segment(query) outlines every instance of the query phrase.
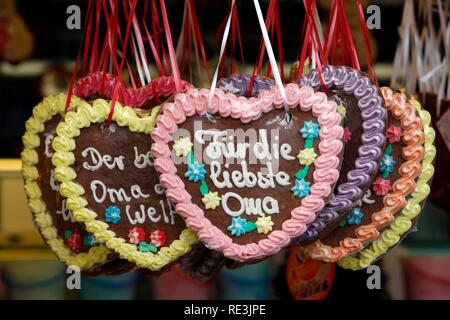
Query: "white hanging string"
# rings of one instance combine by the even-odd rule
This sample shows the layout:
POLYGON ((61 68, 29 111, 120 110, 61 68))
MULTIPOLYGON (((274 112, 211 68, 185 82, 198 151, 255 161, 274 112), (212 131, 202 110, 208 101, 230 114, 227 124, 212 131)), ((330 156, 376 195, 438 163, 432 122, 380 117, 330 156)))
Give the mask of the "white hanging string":
POLYGON ((214 73, 212 81, 208 98, 208 109, 209 111, 212 107, 212 102, 216 87, 217 84, 219 68, 225 51, 230 29, 232 15, 234 6, 235 6, 235 0, 232 0, 230 9, 230 13, 225 27, 221 45, 218 63, 214 73))
MULTIPOLYGON (((261 10, 258 0, 254 0, 254 3, 257 15, 263 38, 267 51, 273 74, 276 83, 280 90, 280 93, 282 97, 284 102, 284 106, 286 113, 288 122, 290 119, 289 112, 290 112, 288 104, 285 90, 280 74, 268 33, 261 10)), ((233 9, 235 4, 235 0, 232 0, 230 12, 225 28, 224 33, 222 40, 218 63, 214 73, 210 90, 208 98, 208 109, 212 108, 212 102, 215 91, 218 78, 218 73, 219 69, 225 50, 230 28, 233 9)))

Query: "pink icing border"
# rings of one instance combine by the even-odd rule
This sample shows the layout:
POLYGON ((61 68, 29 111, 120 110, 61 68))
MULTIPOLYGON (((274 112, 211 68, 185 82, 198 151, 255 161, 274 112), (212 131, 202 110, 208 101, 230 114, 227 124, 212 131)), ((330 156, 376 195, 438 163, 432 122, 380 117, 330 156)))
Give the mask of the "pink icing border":
MULTIPOLYGON (((163 114, 158 116, 156 124, 151 136, 153 140, 152 150, 155 168, 160 174, 161 185, 166 189, 167 196, 176 206, 176 212, 185 219, 187 226, 197 232, 200 239, 209 249, 222 252, 226 257, 239 261, 254 260, 274 254, 291 243, 293 239, 306 231, 307 225, 315 219, 315 215, 325 206, 324 200, 333 192, 331 186, 338 180, 340 160, 338 156, 343 147, 342 139, 343 135, 343 129, 341 125, 341 118, 337 111, 337 104, 333 101, 329 101, 326 95, 321 92, 315 93, 311 87, 306 86, 300 87, 296 84, 289 84, 285 87, 289 108, 300 106, 301 111, 307 111, 311 110, 321 127, 319 133, 320 140, 319 147, 319 155, 315 161, 315 170, 310 194, 301 200, 301 205, 291 211, 291 218, 283 222, 281 230, 272 231, 267 238, 261 240, 256 243, 241 245, 234 243, 232 239, 215 226, 206 218, 202 209, 192 202, 190 194, 186 190, 183 181, 176 175, 177 170, 171 159, 171 151, 168 144, 172 139, 171 134, 177 130, 179 124, 183 123, 187 117, 206 114, 208 110, 207 105, 209 90, 205 89, 190 89, 185 93, 176 95, 173 103, 167 103, 163 105, 163 114)), ((261 92, 257 97, 247 98, 225 93, 219 89, 215 92, 210 113, 241 120, 245 124, 257 119, 272 109, 283 109, 283 100, 278 88, 274 87, 270 90, 261 92)))

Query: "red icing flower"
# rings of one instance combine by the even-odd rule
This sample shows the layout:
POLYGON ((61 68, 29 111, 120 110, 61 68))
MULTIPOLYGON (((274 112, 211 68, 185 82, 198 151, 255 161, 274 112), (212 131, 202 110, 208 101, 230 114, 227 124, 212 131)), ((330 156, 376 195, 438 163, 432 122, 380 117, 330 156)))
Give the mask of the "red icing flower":
POLYGON ((80 250, 81 246, 81 237, 79 233, 73 232, 67 240, 67 245, 72 251, 77 252, 80 250))
POLYGON ((383 196, 387 194, 391 189, 391 184, 390 180, 386 179, 383 179, 379 177, 373 182, 372 187, 372 189, 378 197, 379 196, 383 196))
POLYGON ((344 142, 347 143, 352 140, 352 134, 348 127, 345 127, 344 130, 344 142))
POLYGON ((129 242, 133 244, 138 244, 145 239, 145 233, 144 229, 137 227, 135 227, 129 231, 128 238, 129 236, 129 242))
POLYGON ((390 143, 399 142, 401 138, 403 135, 402 129, 399 127, 391 124, 387 130, 387 138, 389 142, 390 143))
POLYGON ((150 236, 151 244, 155 245, 156 247, 160 247, 165 245, 167 238, 167 236, 166 232, 162 231, 158 229, 158 230, 153 231, 150 236))

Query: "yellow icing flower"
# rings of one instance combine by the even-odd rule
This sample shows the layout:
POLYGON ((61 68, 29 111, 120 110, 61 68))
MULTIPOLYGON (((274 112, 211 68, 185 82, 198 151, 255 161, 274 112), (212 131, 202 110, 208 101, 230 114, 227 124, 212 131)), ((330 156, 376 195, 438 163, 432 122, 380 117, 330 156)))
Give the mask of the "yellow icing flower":
POLYGON ((297 156, 298 159, 301 165, 308 165, 312 164, 317 156, 313 148, 307 148, 302 150, 301 150, 297 156))
POLYGON ((271 219, 271 216, 266 216, 264 217, 259 217, 255 224, 257 228, 257 232, 266 234, 272 231, 272 227, 274 224, 271 219))
POLYGON ((193 145, 191 142, 189 137, 181 137, 176 141, 174 143, 173 148, 176 152, 177 156, 187 156, 190 151, 191 150, 193 145))
POLYGON ((346 114, 346 107, 344 105, 340 104, 339 103, 337 110, 339 114, 340 114, 342 118, 345 118, 346 114))
POLYGON ((202 201, 205 205, 206 209, 213 209, 213 210, 218 206, 220 205, 221 197, 219 197, 218 192, 209 192, 203 196, 202 201))

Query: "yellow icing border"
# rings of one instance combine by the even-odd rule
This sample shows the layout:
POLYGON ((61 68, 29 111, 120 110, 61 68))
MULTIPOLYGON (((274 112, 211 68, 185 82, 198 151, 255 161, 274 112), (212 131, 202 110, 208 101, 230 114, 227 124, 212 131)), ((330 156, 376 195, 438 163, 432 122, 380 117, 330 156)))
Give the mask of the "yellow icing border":
MULTIPOLYGON (((22 174, 24 179, 25 191, 28 198, 28 203, 33 215, 34 220, 40 232, 52 250, 61 261, 68 265, 76 265, 82 270, 88 270, 106 261, 107 256, 112 252, 103 246, 91 247, 88 252, 79 253, 75 253, 67 247, 63 239, 58 236, 57 230, 54 226, 51 215, 48 211, 45 203, 42 198, 42 193, 37 181, 39 174, 37 166, 39 158, 36 148, 38 148, 41 142, 39 136, 45 129, 45 123, 51 120, 54 116, 59 115, 64 116, 67 95, 63 94, 46 97, 38 105, 33 108, 32 115, 25 123, 26 131, 22 138, 24 148, 21 154, 22 164, 22 174)), ((76 108, 81 100, 74 96, 71 101, 71 108, 76 108)))
MULTIPOLYGON (((182 231, 179 239, 174 241, 167 247, 162 247, 156 254, 149 252, 140 252, 135 244, 128 243, 122 238, 117 237, 115 233, 108 228, 108 224, 96 219, 97 213, 87 208, 87 202, 82 196, 85 192, 84 188, 74 181, 76 177, 76 172, 71 166, 75 160, 73 152, 75 148, 75 137, 80 136, 80 129, 88 127, 92 124, 107 121, 110 109, 110 103, 102 99, 97 99, 91 104, 84 102, 77 106, 76 112, 68 112, 62 122, 56 128, 57 135, 52 144, 54 151, 52 161, 55 166, 55 179, 61 183, 60 191, 61 195, 67 198, 67 207, 72 211, 75 220, 84 223, 87 230, 93 234, 97 240, 119 254, 121 258, 134 263, 139 267, 157 271, 190 251, 191 247, 199 241, 195 232, 187 228, 182 231)), ((140 117, 136 111, 129 107, 123 107, 117 101, 112 120, 122 127, 128 126, 131 131, 149 134, 155 125, 157 116, 160 108, 154 108, 150 116, 140 117)))
POLYGON ((379 238, 373 241, 370 246, 357 253, 344 258, 337 263, 341 266, 346 269, 358 270, 366 268, 374 262, 400 241, 402 235, 411 229, 413 219, 419 215, 421 211, 421 207, 420 203, 426 199, 430 192, 430 187, 428 184, 434 173, 433 161, 436 155, 436 149, 434 145, 435 135, 434 129, 430 126, 431 116, 427 111, 423 110, 420 104, 417 100, 411 99, 409 101, 417 110, 422 121, 425 135, 425 155, 422 164, 422 171, 417 181, 416 188, 413 192, 406 205, 387 230, 382 233, 379 238))

